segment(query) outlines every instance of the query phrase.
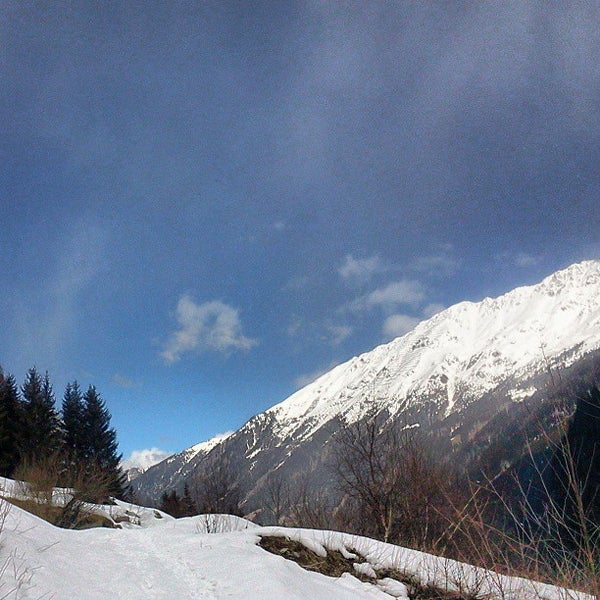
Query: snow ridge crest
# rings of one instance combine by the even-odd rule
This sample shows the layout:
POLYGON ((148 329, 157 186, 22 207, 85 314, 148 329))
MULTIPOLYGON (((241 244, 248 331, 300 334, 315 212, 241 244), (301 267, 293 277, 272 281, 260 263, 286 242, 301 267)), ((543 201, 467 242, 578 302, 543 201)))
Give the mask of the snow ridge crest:
POLYGON ((535 285, 519 287, 497 298, 486 298, 479 302, 461 302, 420 323, 410 332, 336 367, 266 412, 278 420, 280 437, 308 437, 325 422, 338 415, 351 420, 361 418, 373 404, 384 405, 392 413, 397 412, 412 401, 436 392, 442 402, 446 402, 446 414, 451 413, 456 400, 456 391, 460 388, 462 397, 480 395, 492 389, 507 376, 522 373, 575 348, 570 361, 575 360, 586 352, 600 347, 600 261, 585 261, 554 273, 535 285))

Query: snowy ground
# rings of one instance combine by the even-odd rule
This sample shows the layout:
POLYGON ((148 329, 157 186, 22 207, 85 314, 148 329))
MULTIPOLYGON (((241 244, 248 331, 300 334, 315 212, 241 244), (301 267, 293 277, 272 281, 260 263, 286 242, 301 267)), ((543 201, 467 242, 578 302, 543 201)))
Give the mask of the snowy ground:
MULTIPOLYGON (((285 536, 299 541, 318 554, 326 553, 326 548, 339 550, 348 557, 356 550, 368 560, 358 568, 367 573, 373 568, 392 567, 419 577, 422 581, 461 587, 503 599, 586 599, 591 597, 517 579, 506 578, 462 564, 360 537, 325 531, 259 527, 245 520, 227 516, 201 516, 176 520, 157 511, 121 503, 99 509, 116 520, 129 517, 135 523, 122 522, 122 529, 95 529, 76 531, 60 529, 16 507, 0 511, 4 516, 0 542, 0 599, 51 599, 103 600, 198 599, 291 600, 295 599, 326 600, 407 598, 405 587, 388 579, 376 584, 362 582, 349 574, 334 578, 304 570, 295 563, 270 553, 257 546, 261 535, 285 536)), ((15 491, 11 481, 0 479, 0 494, 8 494, 15 491)))

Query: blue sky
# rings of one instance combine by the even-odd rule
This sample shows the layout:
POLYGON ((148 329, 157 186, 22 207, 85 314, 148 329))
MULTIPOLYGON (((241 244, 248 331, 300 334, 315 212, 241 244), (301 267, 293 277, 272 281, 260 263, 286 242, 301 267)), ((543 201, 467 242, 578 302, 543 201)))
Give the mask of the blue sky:
POLYGON ((321 371, 405 332, 419 320, 458 301, 497 295, 582 259, 600 257, 600 7, 595 2, 218 2, 32 3, 7 0, 0 9, 0 265, 3 281, 0 308, 0 364, 22 381, 29 366, 49 371, 60 398, 67 380, 96 384, 110 409, 124 456, 153 447, 171 453, 243 424, 247 419, 286 397, 321 371))

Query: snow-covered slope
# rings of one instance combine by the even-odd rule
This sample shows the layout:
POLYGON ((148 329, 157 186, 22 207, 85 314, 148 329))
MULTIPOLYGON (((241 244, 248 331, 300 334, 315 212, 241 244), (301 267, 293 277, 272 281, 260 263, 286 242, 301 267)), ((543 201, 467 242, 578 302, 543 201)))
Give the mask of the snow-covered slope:
MULTIPOLYGON (((307 438, 332 417, 341 415, 353 420, 362 416, 374 402, 395 414, 410 400, 414 402, 435 393, 447 416, 461 402, 475 399, 493 388, 508 376, 528 375, 567 351, 565 362, 573 361, 588 351, 600 347, 600 262, 588 261, 556 273, 534 286, 518 288, 496 299, 487 298, 479 303, 463 302, 453 306, 416 326, 414 330, 391 342, 338 366, 265 413, 277 422, 276 433, 282 438, 293 437, 297 442, 307 438)), ((515 396, 521 397, 526 390, 515 389, 515 396)))
MULTIPOLYGON (((556 600, 566 597, 565 590, 521 579, 504 577, 492 572, 361 537, 327 531, 259 527, 247 521, 227 515, 205 515, 177 520, 153 510, 132 505, 111 507, 107 509, 141 515, 137 525, 127 523, 124 529, 94 529, 78 531, 60 529, 0 499, 0 598, 31 599, 47 598, 89 600, 122 599, 132 600, 171 599, 217 600, 243 597, 248 600, 328 600, 389 599, 409 600, 406 586, 387 577, 364 583, 347 572, 337 579, 305 570, 295 563, 265 551, 257 545, 261 536, 285 537, 296 540, 320 556, 325 555, 328 549, 341 551, 346 557, 358 560, 358 552, 362 557, 359 571, 372 574, 376 570, 396 569, 411 579, 456 589, 459 582, 465 590, 471 587, 491 599, 530 600, 541 598, 556 600)), ((592 600, 589 595, 571 592, 568 597, 574 600, 592 600)))
MULTIPOLYGON (((285 466, 289 473, 297 472, 303 462, 314 461, 340 418, 354 422, 372 411, 386 411, 391 417, 424 427, 440 426, 445 423, 457 423, 485 397, 488 404, 490 395, 502 388, 503 402, 520 402, 537 391, 531 382, 550 367, 565 368, 587 354, 600 348, 600 261, 586 261, 555 273, 536 285, 518 288, 500 297, 479 302, 461 302, 420 323, 409 333, 336 367, 284 401, 252 419, 219 446, 238 462, 244 485, 250 488, 273 469, 285 466)), ((488 407, 486 416, 476 415, 480 422, 491 417, 495 406, 488 407)), ((143 475, 138 481, 141 489, 146 486, 143 475)), ((447 427, 449 438, 453 435, 453 425, 447 427)), ((193 460, 194 468, 204 462, 193 460)), ((154 479, 154 488, 161 483, 154 479)))

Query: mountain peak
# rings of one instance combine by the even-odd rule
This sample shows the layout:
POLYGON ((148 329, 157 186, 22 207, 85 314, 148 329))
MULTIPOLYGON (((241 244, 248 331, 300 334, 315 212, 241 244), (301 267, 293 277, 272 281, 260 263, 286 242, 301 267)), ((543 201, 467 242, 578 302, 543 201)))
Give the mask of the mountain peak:
MULTIPOLYGON (((405 426, 436 427, 452 438, 458 424, 470 413, 474 432, 503 408, 532 396, 549 367, 567 368, 590 352, 600 349, 600 261, 585 261, 556 272, 535 285, 519 287, 497 298, 486 298, 479 302, 461 302, 420 323, 406 334, 337 366, 285 400, 253 418, 220 444, 240 466, 246 486, 263 486, 267 474, 277 469, 297 469, 310 456, 313 464, 318 464, 320 451, 342 419, 352 423, 372 413, 385 411, 388 419, 400 419, 405 426), (477 409, 484 397, 486 409, 477 409)), ((178 469, 176 473, 187 475, 208 462, 209 451, 199 453, 178 469)), ((180 453, 181 462, 186 460, 185 453, 180 453)))
POLYGON ((424 397, 435 394, 448 415, 457 401, 492 390, 505 377, 525 372, 532 364, 550 360, 568 350, 577 348, 570 360, 600 346, 600 261, 585 261, 554 273, 535 285, 520 287, 496 298, 486 298, 479 302, 461 302, 418 324, 413 330, 394 340, 341 364, 266 412, 280 424, 282 435, 307 438, 326 421, 338 415, 353 420, 361 417, 376 403, 395 413, 424 397))

